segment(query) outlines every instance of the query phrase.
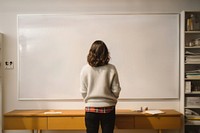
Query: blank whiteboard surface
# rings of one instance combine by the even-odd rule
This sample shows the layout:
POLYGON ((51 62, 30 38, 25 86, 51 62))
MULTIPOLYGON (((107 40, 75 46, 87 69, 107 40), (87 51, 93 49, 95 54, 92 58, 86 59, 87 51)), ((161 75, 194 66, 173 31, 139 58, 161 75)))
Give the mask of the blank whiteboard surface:
POLYGON ((178 14, 131 14, 127 15, 18 15, 18 51, 19 59, 18 82, 19 100, 37 100, 60 99, 82 99, 79 90, 79 77, 82 66, 86 64, 87 62, 86 58, 91 45, 97 39, 103 40, 107 44, 111 57, 110 63, 114 64, 118 70, 120 82, 122 90, 120 95, 120 99, 135 99, 168 98, 179 98, 179 18, 178 14))

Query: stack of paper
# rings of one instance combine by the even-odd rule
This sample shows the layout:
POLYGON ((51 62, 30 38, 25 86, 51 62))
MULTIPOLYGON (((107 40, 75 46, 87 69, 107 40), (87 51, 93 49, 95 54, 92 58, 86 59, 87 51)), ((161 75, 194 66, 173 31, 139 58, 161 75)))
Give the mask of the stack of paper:
POLYGON ((199 125, 200 123, 200 117, 199 113, 194 111, 195 110, 186 109, 186 124, 191 125, 199 125))
POLYGON ((188 51, 186 51, 185 55, 186 53, 186 57, 185 62, 188 63, 200 63, 200 53, 195 53, 188 51))
POLYGON ((143 112, 145 113, 152 114, 152 115, 156 114, 160 114, 165 113, 163 111, 159 110, 147 110, 143 112))
POLYGON ((187 71, 186 74, 186 78, 191 79, 200 79, 200 70, 193 70, 191 71, 187 71))
POLYGON ((50 111, 48 112, 44 112, 44 114, 62 114, 62 112, 50 111))

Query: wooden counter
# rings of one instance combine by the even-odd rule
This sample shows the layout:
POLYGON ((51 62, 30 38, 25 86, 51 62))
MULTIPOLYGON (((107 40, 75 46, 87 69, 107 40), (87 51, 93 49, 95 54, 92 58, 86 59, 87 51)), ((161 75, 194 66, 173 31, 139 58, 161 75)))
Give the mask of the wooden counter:
MULTIPOLYGON (((85 114, 84 110, 14 110, 12 111, 4 114, 3 124, 4 122, 3 130, 33 130, 31 131, 37 130, 38 133, 42 132, 42 130, 85 130, 85 122, 84 120, 85 114)), ((165 129, 180 129, 182 125, 182 114, 174 110, 161 110, 165 113, 153 115, 129 110, 117 110, 116 113, 116 123, 115 128, 118 129, 153 129, 158 130, 159 133, 160 133, 165 129)))

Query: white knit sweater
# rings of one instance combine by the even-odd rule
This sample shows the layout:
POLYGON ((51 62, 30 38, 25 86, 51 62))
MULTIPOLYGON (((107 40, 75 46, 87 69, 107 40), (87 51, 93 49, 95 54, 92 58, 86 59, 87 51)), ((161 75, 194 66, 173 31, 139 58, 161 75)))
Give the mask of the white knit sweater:
POLYGON ((118 97, 121 90, 119 80, 117 71, 114 65, 110 64, 103 66, 95 67, 91 67, 91 66, 87 64, 82 68, 80 76, 80 91, 84 99, 87 108, 88 107, 100 107, 115 106, 117 102, 118 97))

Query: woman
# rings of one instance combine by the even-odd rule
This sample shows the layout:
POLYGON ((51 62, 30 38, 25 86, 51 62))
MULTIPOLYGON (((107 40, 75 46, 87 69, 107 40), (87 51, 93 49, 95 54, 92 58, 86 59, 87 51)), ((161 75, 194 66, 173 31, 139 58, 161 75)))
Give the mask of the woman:
POLYGON ((121 90, 117 71, 114 65, 110 64, 109 65, 110 58, 108 49, 104 42, 100 40, 96 40, 92 45, 89 51, 89 53, 87 57, 88 64, 83 67, 81 71, 80 78, 80 90, 85 102, 85 121, 86 125, 87 133, 98 133, 99 125, 101 125, 102 131, 102 133, 113 133, 114 129, 115 121, 115 107, 120 91, 121 90))

